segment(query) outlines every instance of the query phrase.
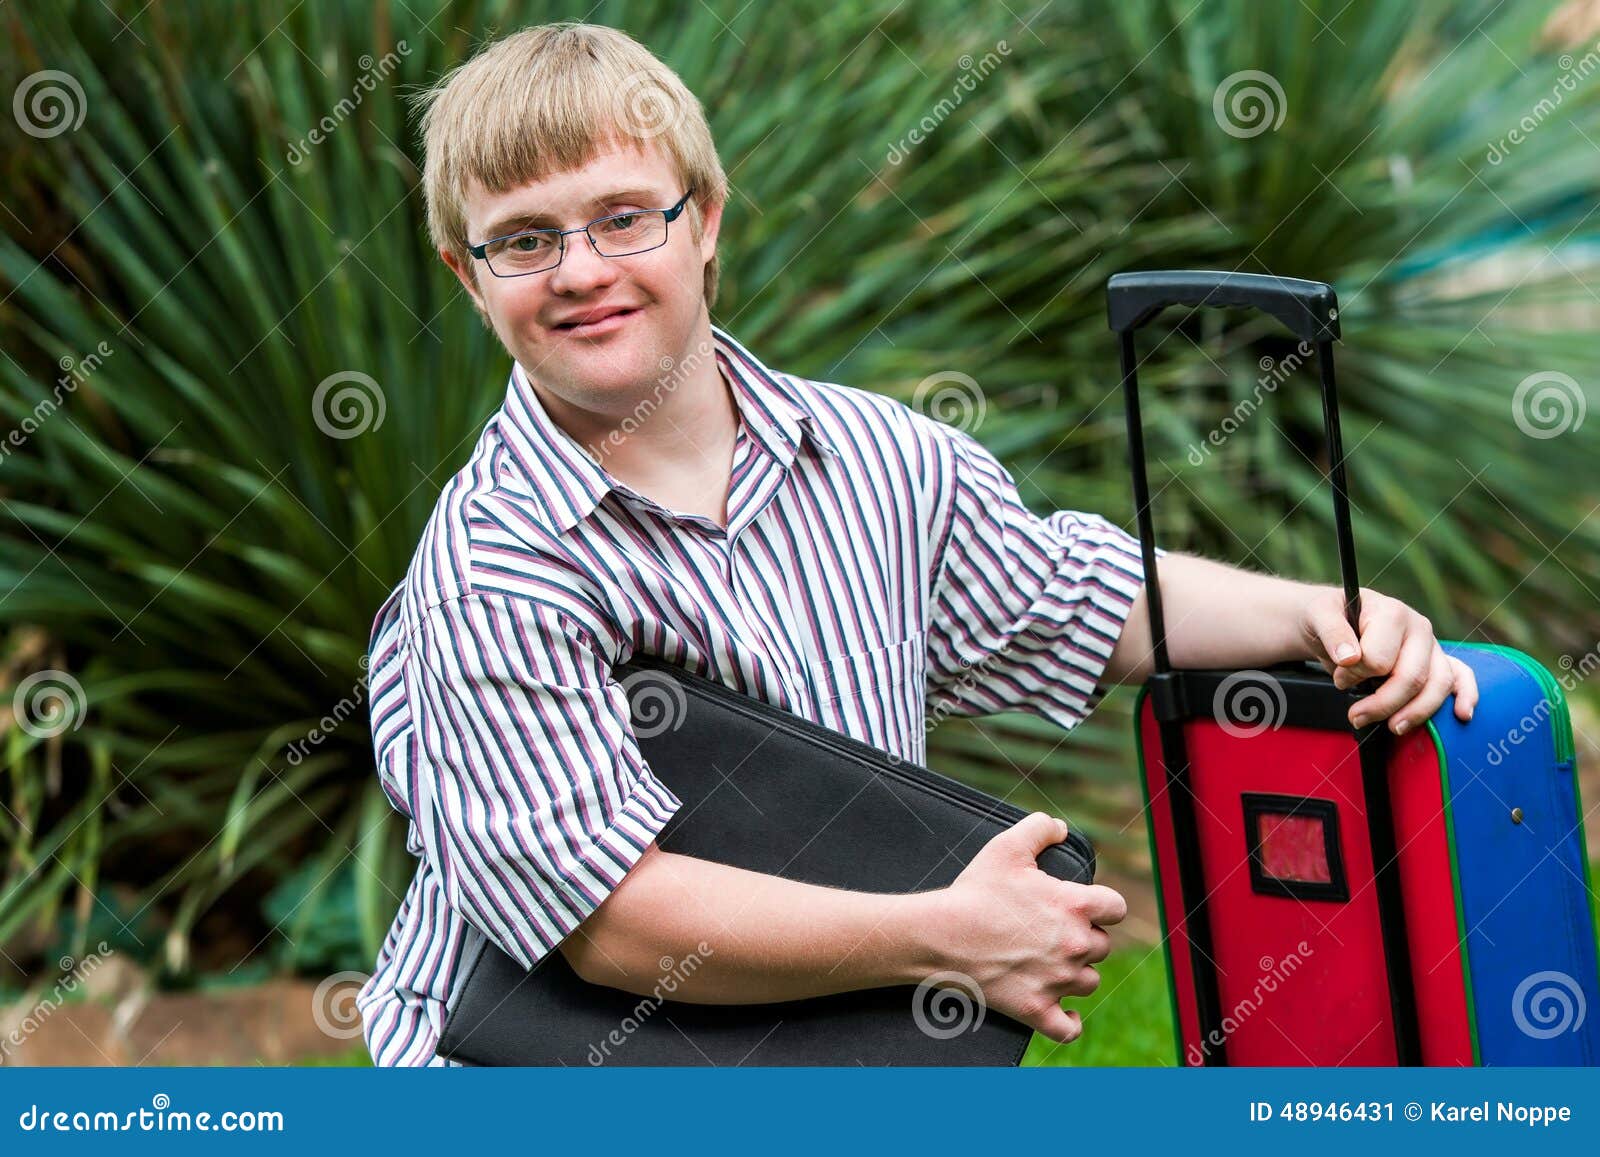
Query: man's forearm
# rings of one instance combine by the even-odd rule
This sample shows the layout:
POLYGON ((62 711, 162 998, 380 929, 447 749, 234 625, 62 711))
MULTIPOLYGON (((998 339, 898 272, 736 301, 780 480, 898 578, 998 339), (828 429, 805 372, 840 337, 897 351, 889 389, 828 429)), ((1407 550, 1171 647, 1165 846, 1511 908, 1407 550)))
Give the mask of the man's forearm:
MULTIPOLYGON (((1267 666, 1273 663, 1314 657, 1312 647, 1302 628, 1305 601, 1316 585, 1251 572, 1198 556, 1170 553, 1157 562, 1169 659, 1174 668, 1230 668, 1267 666)), ((1106 669, 1107 682, 1141 683, 1154 669, 1146 599, 1148 583, 1139 591, 1106 669)))
POLYGON ((925 931, 932 924, 934 894, 870 894, 811 885, 651 848, 610 895, 560 947, 586 980, 642 994, 651 993, 670 971, 673 981, 672 999, 701 1003, 745 1003, 788 1000, 892 984, 917 983, 940 967, 925 931))

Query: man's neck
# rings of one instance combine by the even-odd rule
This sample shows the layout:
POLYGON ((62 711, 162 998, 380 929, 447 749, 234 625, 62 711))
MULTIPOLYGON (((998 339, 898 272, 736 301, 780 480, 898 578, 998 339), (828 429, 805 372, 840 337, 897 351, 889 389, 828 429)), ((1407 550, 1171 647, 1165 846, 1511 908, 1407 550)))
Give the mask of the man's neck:
POLYGON ((708 326, 660 377, 641 384, 603 412, 583 409, 539 390, 539 397, 551 419, 591 455, 612 477, 672 510, 701 514, 725 525, 725 505, 740 414, 731 387, 720 372, 708 326))

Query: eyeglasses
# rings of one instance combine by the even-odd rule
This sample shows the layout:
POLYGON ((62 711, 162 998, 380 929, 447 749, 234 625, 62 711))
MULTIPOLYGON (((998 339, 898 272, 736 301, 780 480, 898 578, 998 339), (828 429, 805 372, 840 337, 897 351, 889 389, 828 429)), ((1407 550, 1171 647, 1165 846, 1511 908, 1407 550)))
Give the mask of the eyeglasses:
POLYGON ((605 257, 623 257, 648 251, 664 245, 668 237, 668 225, 680 215, 693 192, 692 186, 675 205, 667 209, 635 210, 609 215, 570 230, 534 229, 501 236, 466 248, 474 258, 485 261, 493 275, 500 277, 523 276, 555 268, 564 257, 566 235, 583 232, 598 255, 605 257))

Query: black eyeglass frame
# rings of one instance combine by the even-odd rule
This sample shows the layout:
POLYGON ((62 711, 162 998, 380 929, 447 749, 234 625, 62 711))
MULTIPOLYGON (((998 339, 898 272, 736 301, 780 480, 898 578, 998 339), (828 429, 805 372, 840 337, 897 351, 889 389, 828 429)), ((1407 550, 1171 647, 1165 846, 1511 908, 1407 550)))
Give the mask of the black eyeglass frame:
POLYGON ((619 217, 635 216, 645 213, 661 213, 668 227, 683 211, 694 191, 691 186, 676 204, 666 209, 637 209, 611 214, 591 221, 582 226, 564 230, 546 228, 522 230, 492 238, 476 245, 468 243, 467 248, 473 258, 484 261, 492 275, 504 278, 521 277, 549 271, 559 266, 565 255, 565 236, 574 233, 584 233, 596 254, 606 258, 620 258, 652 251, 665 245, 670 236, 670 228, 660 242, 655 245, 621 254, 606 254, 601 251, 592 233, 587 232, 594 226, 619 217), (558 256, 555 262, 540 269, 508 274, 502 274, 494 270, 487 255, 487 247, 492 244, 530 234, 555 235, 558 245, 558 256))

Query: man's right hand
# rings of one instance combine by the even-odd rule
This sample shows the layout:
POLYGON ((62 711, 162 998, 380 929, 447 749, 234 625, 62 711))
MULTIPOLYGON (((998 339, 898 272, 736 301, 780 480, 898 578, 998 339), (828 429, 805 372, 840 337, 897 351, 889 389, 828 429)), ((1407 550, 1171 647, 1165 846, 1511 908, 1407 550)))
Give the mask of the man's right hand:
POLYGON ((990 840, 952 884, 934 894, 936 928, 930 929, 937 951, 950 970, 970 976, 980 987, 987 1005, 1026 1024, 1058 1043, 1068 1043, 1082 1034, 1081 1014, 1061 1008, 1062 997, 1090 995, 1099 985, 1100 975, 1093 965, 1108 957, 1112 944, 1104 926, 1118 923, 1126 917, 1127 903, 1117 891, 1102 885, 1081 885, 1056 879, 1038 867, 1036 856, 1067 837, 1067 822, 1037 811, 990 840))

